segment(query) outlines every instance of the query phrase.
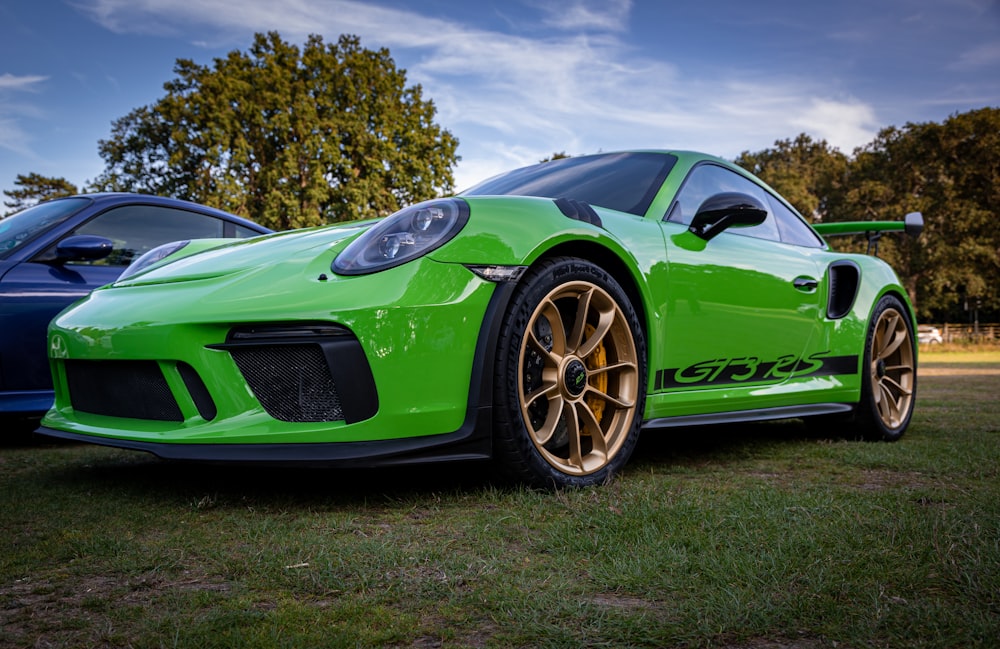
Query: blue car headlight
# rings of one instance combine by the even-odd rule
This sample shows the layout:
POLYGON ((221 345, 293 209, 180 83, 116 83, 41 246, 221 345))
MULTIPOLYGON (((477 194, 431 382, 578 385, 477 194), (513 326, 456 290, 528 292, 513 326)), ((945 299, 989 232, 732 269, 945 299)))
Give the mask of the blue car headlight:
POLYGON ((341 275, 363 275, 395 267, 419 257, 445 244, 458 234, 468 221, 470 208, 464 200, 455 198, 426 201, 403 209, 386 218, 351 242, 335 259, 331 266, 332 271, 341 275))

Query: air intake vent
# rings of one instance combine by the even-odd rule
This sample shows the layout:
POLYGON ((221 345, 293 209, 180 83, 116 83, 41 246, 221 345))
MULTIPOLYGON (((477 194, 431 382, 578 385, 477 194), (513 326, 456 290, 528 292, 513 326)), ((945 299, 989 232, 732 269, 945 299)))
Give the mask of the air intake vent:
POLYGON ((228 349, 255 396, 269 415, 279 420, 289 422, 317 422, 340 421, 345 419, 338 392, 322 349, 318 344, 291 344, 236 347, 228 349))
POLYGON ((157 362, 153 361, 106 361, 66 360, 65 365, 71 403, 75 410, 105 416, 177 422, 183 421, 183 416, 157 362))
POLYGON ((829 291, 827 313, 828 319, 840 319, 847 315, 852 307, 858 291, 860 279, 860 269, 855 262, 847 260, 833 262, 829 267, 829 291))

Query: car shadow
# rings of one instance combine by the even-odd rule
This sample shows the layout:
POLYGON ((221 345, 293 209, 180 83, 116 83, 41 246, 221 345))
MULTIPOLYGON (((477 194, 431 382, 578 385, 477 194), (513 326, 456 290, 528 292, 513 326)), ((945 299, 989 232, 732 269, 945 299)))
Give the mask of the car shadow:
POLYGON ((738 458, 745 458, 751 455, 765 455, 789 444, 806 441, 835 441, 843 438, 831 433, 830 429, 797 419, 789 420, 698 426, 668 429, 644 430, 632 458, 632 464, 655 465, 680 465, 695 466, 715 463, 722 464, 738 458))
MULTIPOLYGON (((491 491, 515 491, 523 488, 500 477, 487 462, 459 462, 376 468, 285 467, 197 463, 161 460, 149 454, 77 444, 80 449, 89 449, 78 461, 51 473, 47 479, 68 488, 84 489, 96 495, 103 492, 166 502, 192 503, 207 498, 216 506, 258 506, 345 507, 376 502, 411 502, 437 497, 444 493, 467 495, 491 491)), ((644 432, 625 472, 654 470, 721 465, 739 458, 777 453, 780 446, 808 440, 830 439, 804 423, 794 420, 785 422, 696 427, 644 432)), ((40 444, 71 447, 74 443, 55 441, 40 444)))
POLYGON ((504 487, 492 478, 489 465, 482 462, 469 462, 396 467, 343 469, 336 468, 197 463, 163 460, 146 453, 101 448, 95 457, 52 476, 52 480, 96 493, 105 492, 119 494, 124 490, 131 496, 163 501, 194 502, 207 498, 216 506, 279 506, 324 507, 352 506, 373 501, 415 500, 444 492, 470 493, 504 487))

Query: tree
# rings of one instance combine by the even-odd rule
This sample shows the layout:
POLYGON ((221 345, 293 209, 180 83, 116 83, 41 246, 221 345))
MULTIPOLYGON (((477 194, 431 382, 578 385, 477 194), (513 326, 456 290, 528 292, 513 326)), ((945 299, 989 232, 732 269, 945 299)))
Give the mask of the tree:
POLYGON ((163 85, 167 95, 154 104, 137 109, 114 122, 111 137, 98 145, 107 168, 94 184, 99 189, 148 192, 193 200, 239 214, 280 230, 385 215, 407 204, 452 191, 457 138, 433 122, 436 110, 432 101, 423 99, 420 85, 406 87, 405 71, 397 69, 387 49, 363 49, 355 36, 341 36, 336 44, 325 45, 321 36, 311 36, 301 50, 272 33, 256 35, 249 52, 233 51, 210 67, 179 58, 174 68, 177 78, 163 85))
POLYGON ((18 174, 14 183, 17 189, 9 190, 4 190, 4 194, 12 200, 3 202, 5 206, 12 209, 6 214, 11 214, 43 201, 73 195, 79 193, 77 187, 64 178, 47 177, 36 173, 30 173, 26 175, 18 174))
POLYGON ((825 140, 814 141, 804 133, 791 140, 777 140, 773 149, 767 149, 754 153, 745 150, 734 162, 761 178, 791 203, 807 219, 824 220, 835 202, 835 197, 844 185, 848 169, 848 158, 838 150, 829 146, 825 140))
MULTIPOLYGON (((914 123, 883 129, 871 143, 856 150, 850 158, 805 135, 775 143, 775 148, 755 153, 743 152, 736 162, 755 173, 790 200, 804 215, 827 221, 864 220, 900 220, 907 212, 920 211, 925 218, 924 233, 916 240, 900 235, 884 235, 879 243, 879 252, 896 270, 914 302, 920 318, 961 319, 965 308, 979 307, 987 318, 1000 316, 1000 232, 995 226, 995 206, 1000 204, 1000 108, 985 108, 951 116, 942 123, 914 123)), ((838 249, 865 251, 865 240, 838 238, 831 241, 838 249)))
POLYGON ((959 317, 966 304, 979 306, 995 315, 1000 307, 1000 234, 996 226, 995 208, 1000 202, 1000 108, 985 108, 951 116, 944 123, 909 123, 903 128, 890 127, 881 131, 873 142, 857 152, 851 166, 851 183, 844 202, 859 214, 881 218, 898 218, 909 211, 922 211, 926 225, 918 243, 893 237, 886 250, 912 293, 921 315, 959 317))

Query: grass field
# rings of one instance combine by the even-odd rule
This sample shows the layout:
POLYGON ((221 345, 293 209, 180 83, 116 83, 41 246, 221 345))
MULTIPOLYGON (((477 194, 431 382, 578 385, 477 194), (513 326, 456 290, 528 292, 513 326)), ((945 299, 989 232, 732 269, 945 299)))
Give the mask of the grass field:
POLYGON ((825 438, 799 422, 690 430, 645 438, 622 478, 602 488, 552 494, 494 485, 481 466, 426 467, 403 471, 299 471, 204 467, 163 463, 143 454, 67 444, 0 445, 0 647, 718 647, 755 649, 896 647, 997 647, 1000 635, 1000 352, 922 353, 917 409, 909 431, 896 445, 825 438))

